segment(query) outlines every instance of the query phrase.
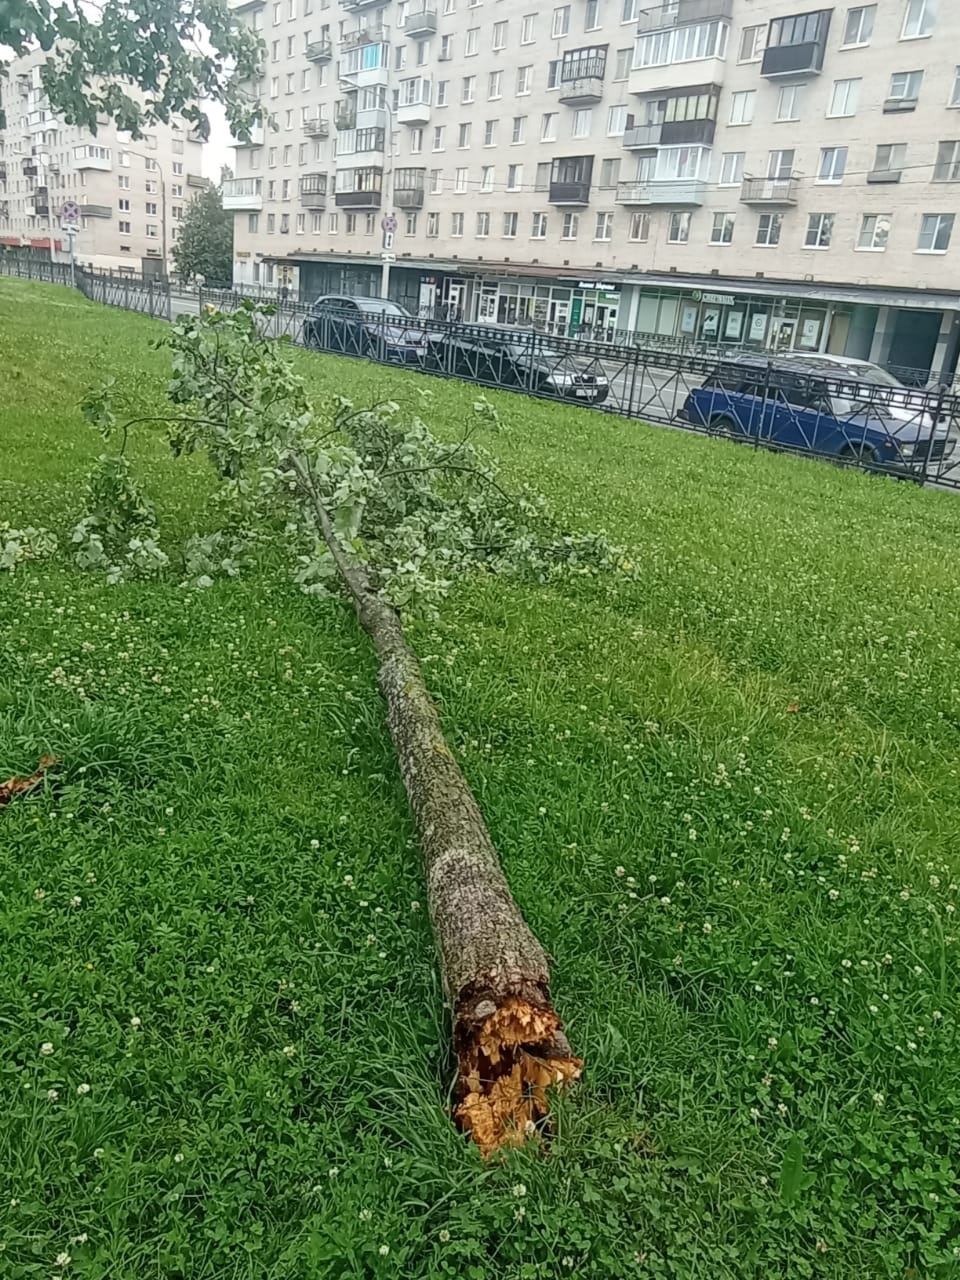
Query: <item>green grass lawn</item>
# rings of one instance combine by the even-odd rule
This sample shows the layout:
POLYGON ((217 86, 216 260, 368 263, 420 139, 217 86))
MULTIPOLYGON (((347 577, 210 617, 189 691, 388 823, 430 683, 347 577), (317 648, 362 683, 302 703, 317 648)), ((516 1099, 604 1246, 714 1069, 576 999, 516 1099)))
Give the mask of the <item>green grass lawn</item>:
MULTIPOLYGON (((410 628, 454 746, 483 807, 518 901, 553 959, 555 1002, 587 1067, 583 1084, 558 1107, 554 1139, 485 1165, 447 1120, 451 1061, 413 830, 382 719, 367 642, 343 605, 302 595, 279 573, 188 592, 176 584, 111 586, 59 559, 0 575, 0 778, 30 770, 46 750, 64 758, 48 785, 0 811, 0 1276, 180 1280, 640 1278, 953 1277, 960 1275, 960 1055, 957 990, 960 881, 960 506, 956 497, 577 409, 493 394, 507 429, 490 443, 511 483, 535 483, 569 527, 607 530, 643 568, 637 582, 583 580, 540 590, 484 579, 463 583, 434 622, 410 628)), ((87 387, 114 373, 150 407, 163 401, 162 324, 95 306, 69 291, 0 279, 0 522, 44 524, 68 535, 99 440, 76 408, 87 387)), ((169 457, 159 431, 142 430, 131 446, 173 557, 189 532, 217 528, 203 465, 169 457)), ((404 397, 428 384, 436 429, 456 430, 476 390, 358 363, 298 354, 317 396, 404 397)))

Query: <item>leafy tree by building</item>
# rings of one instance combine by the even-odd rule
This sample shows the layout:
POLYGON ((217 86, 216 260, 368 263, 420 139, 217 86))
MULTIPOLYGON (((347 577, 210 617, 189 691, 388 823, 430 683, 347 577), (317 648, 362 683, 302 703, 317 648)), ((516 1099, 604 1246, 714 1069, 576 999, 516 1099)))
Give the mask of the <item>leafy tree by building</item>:
POLYGON ((181 276, 186 279, 202 276, 206 284, 219 287, 229 287, 232 281, 233 259, 233 216, 223 209, 220 187, 209 186, 197 195, 186 208, 179 235, 172 248, 172 257, 181 276))

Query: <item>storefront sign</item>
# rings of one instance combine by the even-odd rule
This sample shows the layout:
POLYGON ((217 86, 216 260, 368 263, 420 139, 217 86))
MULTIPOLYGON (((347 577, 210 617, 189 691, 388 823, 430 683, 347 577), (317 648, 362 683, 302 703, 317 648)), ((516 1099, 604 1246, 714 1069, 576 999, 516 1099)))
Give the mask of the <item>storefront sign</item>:
POLYGON ((571 302, 571 309, 569 327, 570 335, 575 335, 579 328, 581 322, 583 302, 582 297, 574 296, 571 302))
POLYGON ((698 310, 695 305, 686 304, 681 308, 680 327, 680 332, 686 334, 691 334, 695 332, 697 319, 698 310))
POLYGON ((744 315, 742 311, 730 311, 727 316, 725 330, 725 335, 727 339, 736 340, 740 340, 742 332, 744 315))
POLYGON ((767 320, 767 316, 761 313, 753 314, 751 321, 749 337, 751 341, 763 341, 766 335, 767 320))
POLYGON ((702 293, 702 300, 704 303, 722 306, 731 306, 736 305, 736 298, 731 295, 708 293, 702 293))
POLYGON ((819 319, 812 318, 803 320, 801 334, 801 342, 804 347, 816 347, 819 342, 821 326, 819 319))
POLYGON ((720 313, 718 309, 714 308, 708 308, 703 312, 702 330, 705 335, 716 335, 719 328, 719 319, 720 313))
POLYGON ((602 292, 618 291, 620 286, 615 283, 594 281, 596 282, 584 281, 580 281, 578 285, 579 289, 603 291, 602 292))

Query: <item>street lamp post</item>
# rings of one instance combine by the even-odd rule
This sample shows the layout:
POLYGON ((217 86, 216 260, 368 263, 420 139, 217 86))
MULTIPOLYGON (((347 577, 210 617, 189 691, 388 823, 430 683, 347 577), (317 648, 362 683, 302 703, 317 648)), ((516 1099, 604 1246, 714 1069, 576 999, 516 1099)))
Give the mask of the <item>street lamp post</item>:
MULTIPOLYGON (((395 223, 395 215, 392 208, 393 196, 393 166, 395 135, 395 114, 388 98, 389 89, 385 89, 382 105, 390 118, 390 128, 388 134, 388 144, 385 159, 383 190, 384 206, 382 220, 382 237, 380 297, 388 300, 391 274, 391 266, 394 256, 392 249, 394 241, 394 230, 388 230, 388 219, 395 223)), ((357 82, 341 75, 339 83, 359 93, 363 91, 357 82)))

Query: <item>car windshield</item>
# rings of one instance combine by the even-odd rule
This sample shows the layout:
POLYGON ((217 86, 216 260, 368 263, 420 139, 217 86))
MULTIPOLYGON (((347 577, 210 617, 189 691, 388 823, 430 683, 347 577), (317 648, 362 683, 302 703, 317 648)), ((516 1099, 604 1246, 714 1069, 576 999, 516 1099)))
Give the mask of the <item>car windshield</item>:
POLYGON ((413 318, 410 312, 400 305, 388 300, 372 298, 354 299, 358 309, 364 312, 396 319, 409 320, 413 318))

